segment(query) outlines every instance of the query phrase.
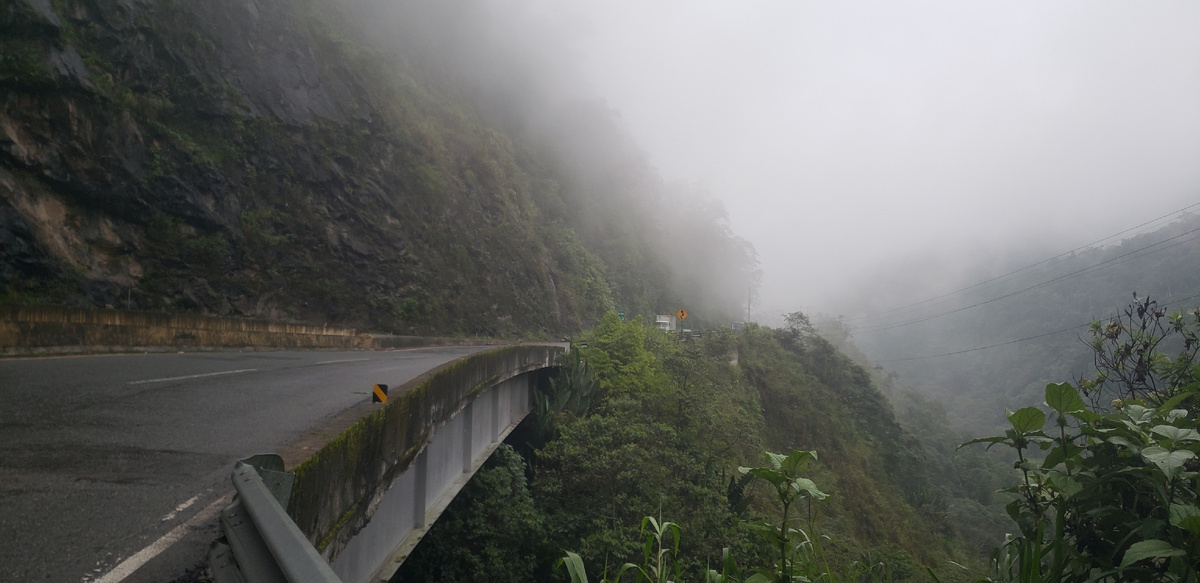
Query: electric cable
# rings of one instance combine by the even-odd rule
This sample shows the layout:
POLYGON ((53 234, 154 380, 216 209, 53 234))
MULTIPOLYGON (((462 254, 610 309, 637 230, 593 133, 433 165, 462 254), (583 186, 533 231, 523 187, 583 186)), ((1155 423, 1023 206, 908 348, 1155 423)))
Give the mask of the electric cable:
MULTIPOLYGON (((940 318, 1014 296, 1031 290, 1036 289, 1098 269, 1109 267, 1130 256, 1165 243, 1193 233, 1200 232, 1199 227, 1152 244, 1106 260, 1088 267, 1053 278, 1044 282, 1030 286, 986 300, 944 312, 900 323, 877 327, 861 331, 863 333, 873 333, 907 326, 940 318)), ((1170 246, 1148 252, 1142 256, 1161 251, 1197 239, 1192 238, 1170 246)))
MULTIPOLYGON (((913 361, 956 355, 984 350, 1018 343, 1090 327, 1092 322, 1069 327, 1054 331, 985 346, 931 355, 893 359, 871 360, 872 364, 878 364, 913 361)), ((1200 298, 1200 294, 1166 302, 1164 306, 1179 304, 1195 298, 1200 298)))
POLYGON ((1195 203, 1172 212, 1168 213, 1092 242, 1041 261, 954 291, 913 303, 875 313, 844 319, 848 323, 870 318, 877 317, 918 306, 942 299, 980 287, 1052 261, 1095 246, 1114 238, 1175 215, 1183 213, 1193 208, 1200 206, 1200 203, 1195 203))

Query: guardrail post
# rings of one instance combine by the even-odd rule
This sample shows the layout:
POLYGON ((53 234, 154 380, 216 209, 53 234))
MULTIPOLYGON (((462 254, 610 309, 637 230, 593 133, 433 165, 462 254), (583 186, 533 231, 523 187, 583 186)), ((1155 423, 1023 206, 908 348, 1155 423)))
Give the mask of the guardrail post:
POLYGON ((282 583, 287 581, 240 499, 221 511, 219 521, 227 543, 228 553, 221 557, 220 563, 210 558, 210 566, 214 579, 218 583, 282 583))
POLYGON ((239 498, 239 503, 253 522, 262 541, 287 580, 293 583, 340 583, 342 582, 286 513, 275 496, 264 483, 262 478, 253 466, 240 461, 235 464, 232 479, 239 498))

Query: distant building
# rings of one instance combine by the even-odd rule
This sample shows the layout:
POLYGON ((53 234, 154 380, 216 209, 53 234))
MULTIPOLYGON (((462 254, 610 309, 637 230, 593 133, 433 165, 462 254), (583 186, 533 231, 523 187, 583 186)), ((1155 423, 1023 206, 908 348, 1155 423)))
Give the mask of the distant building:
POLYGON ((742 330, 744 328, 745 324, 744 322, 733 322, 732 324, 732 328, 735 332, 738 331, 742 330))

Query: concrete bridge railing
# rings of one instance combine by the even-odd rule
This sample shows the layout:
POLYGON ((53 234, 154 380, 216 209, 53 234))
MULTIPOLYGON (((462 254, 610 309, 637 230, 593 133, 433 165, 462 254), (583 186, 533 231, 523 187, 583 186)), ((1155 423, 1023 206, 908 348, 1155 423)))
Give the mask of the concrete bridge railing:
POLYGON ((393 389, 394 398, 380 409, 363 418, 294 469, 295 481, 287 511, 291 518, 344 583, 387 581, 444 508, 498 445, 530 411, 532 392, 541 378, 553 372, 564 350, 557 346, 523 345, 501 348, 459 360, 399 390, 393 389))

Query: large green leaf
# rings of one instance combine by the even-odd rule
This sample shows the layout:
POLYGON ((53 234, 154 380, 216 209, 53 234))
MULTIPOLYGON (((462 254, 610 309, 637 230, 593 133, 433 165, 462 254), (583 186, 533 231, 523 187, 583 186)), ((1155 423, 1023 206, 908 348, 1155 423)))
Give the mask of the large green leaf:
POLYGON ((1064 463, 1068 464, 1068 468, 1072 468, 1080 464, 1080 460, 1075 457, 1085 449, 1069 442, 1064 445, 1060 445, 1050 450, 1042 464, 1042 469, 1050 469, 1064 463))
POLYGON ((739 467, 739 471, 744 474, 748 473, 767 481, 777 488, 788 482, 790 478, 781 472, 766 468, 755 468, 739 467))
POLYGON ((1007 512, 1013 521, 1020 523, 1022 508, 1020 499, 1014 499, 1005 506, 1007 512))
POLYGON ((1086 409, 1079 410, 1069 413, 1070 415, 1087 423, 1093 423, 1101 419, 1101 415, 1086 409))
POLYGON ((1129 419, 1135 423, 1140 424, 1147 423, 1153 420, 1156 413, 1155 410, 1147 408, 1143 406, 1130 404, 1126 406, 1123 411, 1129 419))
POLYGON ((829 495, 821 491, 820 491, 812 480, 802 477, 798 477, 793 480, 791 484, 792 489, 798 493, 807 492, 809 495, 818 500, 825 500, 829 495))
POLYGON ((735 559, 728 546, 722 550, 722 570, 720 574, 715 573, 715 571, 709 570, 709 581, 712 583, 734 583, 742 578, 735 559))
POLYGON ((1049 477, 1050 482, 1060 491, 1065 498, 1070 498, 1082 491, 1083 487, 1081 483, 1072 477, 1060 472, 1053 472, 1049 477))
MULTIPOLYGON (((1180 419, 1185 418, 1188 416, 1187 410, 1181 409, 1171 409, 1166 415, 1167 421, 1172 423, 1180 419)), ((1180 394, 1177 398, 1190 396, 1191 395, 1185 394, 1180 394)))
POLYGON ((1138 561, 1149 558, 1160 558, 1180 556, 1186 556, 1186 551, 1173 547, 1170 543, 1160 540, 1146 540, 1133 544, 1126 552, 1121 563, 1121 568, 1125 568, 1138 561))
POLYGON ((1167 413, 1168 418, 1177 411, 1183 411, 1186 415, 1186 411, 1181 409, 1177 409, 1176 406, 1183 401, 1192 397, 1193 395, 1187 394, 1190 392, 1185 390, 1167 400, 1158 407, 1159 414, 1167 413))
POLYGON ((1194 429, 1182 428, 1169 425, 1158 425, 1151 428, 1151 432, 1171 440, 1176 443, 1180 443, 1194 441, 1200 441, 1200 433, 1194 429))
POLYGON ((1106 439, 1105 441, 1113 444, 1131 449, 1136 453, 1140 446, 1134 443, 1128 439, 1122 436, 1114 436, 1106 439))
POLYGON ((1008 419, 1018 433, 1024 434, 1040 430, 1044 427, 1046 419, 1045 413, 1035 407, 1026 407, 1007 414, 1008 419))
POLYGON ((782 461, 779 469, 790 475, 794 475, 805 470, 809 461, 817 458, 816 451, 795 450, 782 461))
POLYGON ((556 566, 562 565, 566 566, 572 583, 588 583, 586 571, 581 557, 577 554, 570 551, 566 551, 566 556, 560 558, 556 566))
POLYGON ((1173 478, 1181 471, 1184 464, 1187 460, 1195 458, 1197 455, 1190 451, 1184 450, 1169 451, 1164 448, 1156 446, 1152 446, 1142 450, 1142 454, 1144 458, 1159 467, 1169 479, 1173 478))
POLYGON ((1175 526, 1196 534, 1200 535, 1200 508, 1194 505, 1175 504, 1171 504, 1170 509, 1170 523, 1175 526))
POLYGON ((1076 388, 1068 383, 1051 383, 1046 386, 1045 393, 1046 404, 1052 409, 1060 414, 1071 413, 1077 412, 1085 409, 1085 405, 1076 388))

